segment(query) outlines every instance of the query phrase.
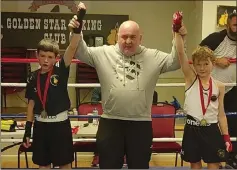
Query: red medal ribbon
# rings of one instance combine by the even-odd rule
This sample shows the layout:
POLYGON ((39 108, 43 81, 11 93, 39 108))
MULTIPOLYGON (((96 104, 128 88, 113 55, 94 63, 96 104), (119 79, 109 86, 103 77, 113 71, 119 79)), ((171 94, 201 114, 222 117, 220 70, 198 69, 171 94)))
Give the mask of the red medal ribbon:
POLYGON ((44 94, 43 98, 42 100, 42 96, 40 84, 40 71, 38 72, 37 79, 37 90, 39 98, 42 104, 44 111, 45 109, 45 107, 47 96, 49 86, 50 78, 52 74, 53 69, 51 69, 47 76, 47 79, 45 83, 44 94))
POLYGON ((205 114, 208 106, 209 106, 212 94, 212 80, 210 77, 209 84, 209 90, 208 101, 207 106, 205 109, 204 103, 203 88, 200 78, 198 78, 199 80, 199 87, 200 95, 202 110, 204 116, 205 114))

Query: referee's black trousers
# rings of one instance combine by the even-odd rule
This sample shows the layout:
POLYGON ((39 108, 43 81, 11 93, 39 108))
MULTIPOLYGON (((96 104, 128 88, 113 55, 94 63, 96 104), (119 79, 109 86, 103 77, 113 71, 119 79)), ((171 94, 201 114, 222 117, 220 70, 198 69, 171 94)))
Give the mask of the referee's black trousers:
POLYGON ((152 147, 151 149, 152 143, 152 121, 135 121, 121 120, 100 118, 99 126, 97 133, 97 139, 96 141, 98 150, 99 158, 99 165, 101 169, 121 169, 123 165, 124 155, 126 155, 126 159, 127 163, 129 169, 149 169, 149 163, 151 155, 152 147))

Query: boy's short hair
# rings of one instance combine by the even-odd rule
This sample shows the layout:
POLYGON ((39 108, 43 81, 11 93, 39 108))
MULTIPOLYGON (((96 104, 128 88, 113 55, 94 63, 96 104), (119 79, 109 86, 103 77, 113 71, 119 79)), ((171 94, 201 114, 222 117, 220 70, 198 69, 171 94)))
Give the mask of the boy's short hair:
POLYGON ((59 46, 57 42, 55 40, 46 38, 44 39, 43 39, 38 43, 37 50, 38 54, 40 50, 43 51, 48 52, 46 51, 53 52, 55 55, 56 57, 59 53, 59 46))
POLYGON ((193 64, 195 61, 199 61, 208 60, 209 57, 212 63, 216 62, 215 61, 215 58, 214 53, 211 49, 206 46, 198 46, 194 51, 192 54, 192 58, 193 64))

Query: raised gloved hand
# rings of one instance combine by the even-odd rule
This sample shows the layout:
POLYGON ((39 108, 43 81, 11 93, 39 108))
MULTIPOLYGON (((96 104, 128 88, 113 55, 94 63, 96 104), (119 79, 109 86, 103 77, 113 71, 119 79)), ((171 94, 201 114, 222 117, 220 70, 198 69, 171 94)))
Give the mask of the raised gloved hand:
POLYGON ((83 19, 86 13, 86 9, 81 8, 78 12, 77 15, 77 20, 79 23, 80 24, 78 28, 74 28, 73 31, 74 33, 79 34, 80 34, 82 29, 83 23, 83 19))
POLYGON ((174 13, 173 16, 173 21, 172 28, 174 32, 179 32, 179 30, 182 26, 183 13, 180 11, 178 11, 174 13))
POLYGON ((74 32, 76 34, 80 34, 82 30, 83 24, 83 19, 86 13, 86 8, 84 4, 80 2, 78 6, 78 10, 77 15, 74 15, 74 16, 70 22, 68 26, 70 30, 74 32))

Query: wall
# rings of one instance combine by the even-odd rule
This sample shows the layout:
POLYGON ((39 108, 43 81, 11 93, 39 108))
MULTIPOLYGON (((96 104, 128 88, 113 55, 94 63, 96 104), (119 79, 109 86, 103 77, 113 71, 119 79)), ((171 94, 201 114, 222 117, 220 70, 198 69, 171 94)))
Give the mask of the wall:
POLYGON ((203 14, 202 29, 202 39, 203 39, 211 33, 220 30, 220 28, 218 28, 216 22, 217 24, 217 6, 219 5, 232 6, 236 6, 236 1, 203 1, 203 14))
MULTIPOLYGON (((125 14, 130 16, 130 19, 137 21, 139 23, 143 33, 143 45, 152 48, 156 48, 165 52, 170 52, 172 44, 171 43, 172 39, 171 28, 172 16, 175 11, 180 10, 184 11, 184 21, 189 33, 188 38, 188 52, 189 56, 198 43, 201 39, 202 9, 202 1, 125 1, 85 1, 88 13, 93 14, 125 14)), ((166 100, 171 101, 173 95, 177 97, 179 101, 183 104, 184 96, 184 87, 157 87, 160 102, 166 100)), ((24 12, 29 12, 29 8, 31 1, 9 1, 2 1, 2 11, 13 12, 13 11, 24 12)), ((161 75, 159 83, 173 83, 183 82, 183 76, 179 70, 161 75)), ((9 107, 25 107, 25 104, 15 95, 9 95, 8 98, 7 103, 9 107)), ((75 88, 69 88, 69 92, 73 107, 75 107, 75 88)), ((75 78, 75 65, 72 65, 69 82, 74 84, 75 78)), ((53 6, 53 5, 39 8, 38 12, 48 12, 53 6)), ((60 9, 65 13, 71 12, 65 7, 60 9)), ((23 92, 18 95, 24 99, 24 94, 23 92)), ((87 101, 90 97, 90 93, 85 99, 87 101)), ((34 68, 38 66, 32 65, 34 68)), ((83 93, 86 94, 88 90, 83 93)))

